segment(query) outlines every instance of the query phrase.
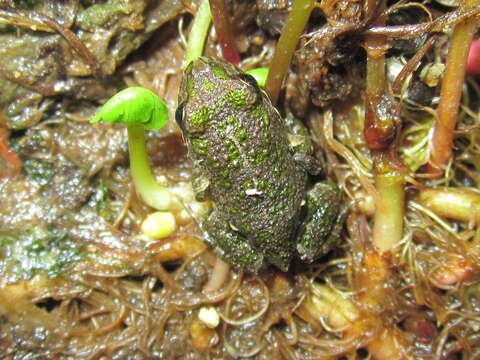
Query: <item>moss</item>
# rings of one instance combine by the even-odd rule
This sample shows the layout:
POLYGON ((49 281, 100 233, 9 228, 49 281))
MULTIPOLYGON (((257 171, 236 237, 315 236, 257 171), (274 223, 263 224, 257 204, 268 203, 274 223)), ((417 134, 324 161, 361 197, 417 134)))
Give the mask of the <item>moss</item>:
POLYGON ((255 150, 249 150, 249 152, 247 154, 247 158, 251 163, 255 163, 256 162, 256 158, 257 154, 255 150))
POLYGON ((253 180, 249 179, 245 181, 244 182, 242 185, 243 190, 245 191, 254 187, 254 183, 253 180))
POLYGON ((240 152, 236 145, 233 141, 229 140, 225 140, 225 145, 227 149, 227 153, 229 162, 229 167, 236 167, 240 165, 240 158, 241 160, 240 152))
POLYGON ((117 215, 118 210, 114 206, 115 202, 111 192, 101 178, 95 187, 95 191, 90 197, 88 201, 88 206, 94 209, 97 214, 102 217, 108 222, 113 223, 117 215))
POLYGON ((278 177, 277 178, 281 175, 281 168, 279 166, 275 166, 273 169, 273 173, 274 177, 278 177))
POLYGON ((228 180, 222 179, 223 180, 219 180, 217 184, 219 187, 225 190, 229 190, 232 186, 232 185, 228 180))
POLYGON ((258 182, 258 186, 257 186, 259 190, 263 191, 268 190, 268 182, 264 179, 260 179, 258 182))
POLYGON ((242 127, 238 127, 235 131, 234 134, 237 140, 238 140, 242 142, 248 139, 248 133, 246 129, 242 127))
POLYGON ((54 168, 54 164, 44 160, 31 158, 24 161, 23 170, 27 178, 38 184, 38 185, 43 187, 50 186, 54 176, 55 171, 54 168))
POLYGON ((223 66, 213 63, 211 63, 211 68, 213 73, 216 78, 223 80, 230 80, 231 78, 223 67, 223 66))
POLYGON ((268 148, 265 148, 261 150, 250 150, 247 155, 247 159, 252 163, 257 166, 261 164, 262 162, 267 160, 269 158, 270 152, 268 148))
MULTIPOLYGON (((251 233, 253 229, 251 225, 245 222, 242 223, 238 224, 237 224, 238 229, 244 234, 247 233, 251 233)), ((242 216, 237 217, 240 219, 241 217, 242 216)))
POLYGON ((226 119, 225 123, 230 126, 238 126, 236 125, 240 123, 240 120, 235 116, 231 116, 226 119))
POLYGON ((244 109, 246 105, 246 96, 245 91, 238 89, 237 90, 233 90, 229 92, 225 95, 225 101, 227 102, 228 106, 230 106, 234 109, 244 109))
POLYGON ((227 179, 229 177, 230 173, 231 172, 227 169, 223 169, 223 170, 219 172, 220 176, 224 179, 227 179))
POLYGON ((270 146, 271 142, 271 137, 269 131, 263 131, 262 134, 262 143, 264 147, 264 148, 268 148, 270 146))
POLYGON ((270 119, 268 114, 263 104, 259 104, 253 109, 253 113, 252 111, 254 117, 261 120, 261 124, 265 125, 262 127, 265 128, 270 124, 270 119))
POLYGON ((23 279, 29 279, 38 273, 42 273, 50 277, 56 277, 64 275, 70 266, 75 262, 85 258, 85 252, 83 247, 71 240, 66 232, 56 228, 48 227, 36 227, 35 229, 27 231, 17 237, 7 236, 0 237, 0 247, 3 259, 2 270, 3 276, 10 282, 14 282, 23 279))
POLYGON ((210 144, 208 140, 206 139, 192 139, 191 141, 192 149, 196 154, 201 155, 206 155, 210 148, 210 144))
POLYGON ((190 122, 195 128, 199 129, 203 129, 207 126, 211 119, 210 116, 210 111, 207 107, 203 107, 199 110, 194 112, 190 115, 190 122))
POLYGON ((264 243, 268 243, 272 236, 272 233, 268 231, 260 231, 257 236, 259 240, 259 242, 264 243))
POLYGON ((202 90, 207 91, 211 91, 215 89, 216 88, 216 84, 210 81, 206 80, 202 82, 202 90))

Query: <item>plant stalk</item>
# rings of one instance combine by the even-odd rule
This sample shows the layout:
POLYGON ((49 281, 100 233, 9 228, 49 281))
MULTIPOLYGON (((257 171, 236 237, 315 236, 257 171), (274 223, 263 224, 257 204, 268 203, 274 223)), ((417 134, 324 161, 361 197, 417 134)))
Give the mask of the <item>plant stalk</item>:
POLYGON ((144 202, 148 205, 159 210, 167 210, 171 201, 171 194, 167 189, 159 185, 154 178, 148 161, 148 155, 146 150, 145 131, 142 125, 138 124, 131 124, 127 126, 131 173, 136 190, 144 202))
POLYGON ((404 176, 393 171, 385 174, 377 174, 375 177, 376 188, 379 195, 376 204, 376 209, 374 218, 373 239, 373 243, 376 249, 381 253, 392 250, 401 240, 403 235, 404 195, 404 176))
POLYGON ((202 56, 205 43, 210 25, 211 21, 211 15, 209 3, 209 0, 202 0, 193 21, 193 25, 189 34, 185 58, 184 68, 192 61, 202 56))
MULTIPOLYGON (((437 110, 437 115, 430 144, 430 158, 427 172, 438 177, 442 176, 450 161, 452 156, 454 130, 457 122, 458 112, 460 104, 462 88, 464 83, 466 66, 470 45, 477 27, 478 20, 475 18, 471 18, 455 26, 452 34, 451 43, 447 59, 445 72, 440 95, 440 101, 437 110)), ((464 6, 466 9, 471 8, 480 4, 480 0, 465 0, 464 6)))
POLYGON ((288 15, 285 25, 278 42, 275 51, 271 64, 265 88, 273 104, 276 104, 284 78, 289 68, 291 60, 299 38, 303 31, 313 9, 315 2, 314 0, 294 0, 292 9, 288 15))
POLYGON ((238 49, 236 45, 234 36, 233 35, 229 12, 225 2, 225 0, 210 0, 210 5, 211 13, 219 44, 221 48, 224 59, 231 63, 236 65, 240 63, 241 59, 238 49))
MULTIPOLYGON (((404 166, 398 155, 394 139, 399 128, 397 124, 397 116, 394 110, 394 100, 389 100, 393 104, 389 107, 386 103, 390 97, 386 95, 386 88, 385 53, 389 46, 388 39, 383 36, 366 36, 364 47, 367 53, 365 122, 364 134, 366 143, 372 153, 375 171, 375 184, 378 195, 376 202, 372 243, 380 254, 392 250, 401 241, 403 234, 404 198, 404 177, 402 173, 404 166)), ((383 25, 385 21, 383 14, 386 7, 386 1, 377 2, 368 1, 372 7, 370 11, 377 14, 378 18, 373 19, 374 25, 383 25)))

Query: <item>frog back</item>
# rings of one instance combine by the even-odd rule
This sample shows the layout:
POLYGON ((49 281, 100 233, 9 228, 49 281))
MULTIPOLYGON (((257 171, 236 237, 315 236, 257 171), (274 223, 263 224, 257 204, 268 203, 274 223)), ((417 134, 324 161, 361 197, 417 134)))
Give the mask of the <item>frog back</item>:
POLYGON ((206 64, 193 63, 197 67, 184 82, 183 87, 191 87, 183 91, 188 93, 190 97, 185 100, 182 128, 190 155, 194 162, 195 171, 207 179, 208 187, 206 194, 215 204, 215 208, 219 216, 229 223, 232 229, 241 233, 273 263, 283 269, 287 268, 291 258, 293 239, 300 214, 301 204, 305 196, 306 172, 294 161, 289 145, 286 126, 266 95, 253 81, 229 64, 215 62, 206 64), (198 76, 202 71, 204 76, 198 76))

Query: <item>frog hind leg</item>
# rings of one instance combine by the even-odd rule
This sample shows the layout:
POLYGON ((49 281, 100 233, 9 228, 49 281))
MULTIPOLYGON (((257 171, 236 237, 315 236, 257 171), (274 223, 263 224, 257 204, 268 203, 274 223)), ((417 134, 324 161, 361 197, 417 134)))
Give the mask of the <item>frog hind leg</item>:
POLYGON ((257 273, 265 268, 267 265, 263 255, 253 248, 246 238, 238 232, 234 231, 228 223, 218 216, 214 210, 209 216, 203 224, 204 229, 208 234, 207 241, 225 261, 234 266, 250 272, 257 273))
POLYGON ((340 192, 337 186, 332 183, 317 183, 307 194, 307 215, 305 220, 299 231, 297 246, 297 252, 302 260, 309 263, 318 259, 330 251, 339 240, 343 225, 343 221, 346 215, 347 209, 341 209, 340 202, 340 192))

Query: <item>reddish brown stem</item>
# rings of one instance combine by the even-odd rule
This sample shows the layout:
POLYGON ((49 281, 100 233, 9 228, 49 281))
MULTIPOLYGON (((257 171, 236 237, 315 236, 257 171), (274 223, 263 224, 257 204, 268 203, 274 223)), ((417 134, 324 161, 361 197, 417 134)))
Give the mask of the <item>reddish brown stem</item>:
MULTIPOLYGON (((434 125, 433 134, 430 145, 430 158, 427 170, 430 174, 437 176, 441 176, 451 160, 452 154, 454 130, 456 126, 461 97, 462 88, 464 83, 465 71, 469 48, 473 38, 477 25, 477 20, 473 18, 455 26, 452 36, 451 43, 447 60, 444 79, 443 79, 439 105, 437 109, 437 117, 434 125)), ((465 7, 473 7, 479 4, 480 0, 465 0, 465 7)))
MULTIPOLYGON (((385 53, 388 49, 388 39, 384 36, 366 36, 364 47, 367 53, 366 91, 365 120, 364 136, 367 146, 372 150, 384 150, 391 144, 394 133, 394 129, 391 116, 381 116, 390 112, 384 98, 386 86, 385 63, 385 53)), ((385 3, 384 1, 378 5, 379 9, 368 7, 371 13, 375 12, 380 13, 385 9, 385 3)), ((372 20, 377 24, 383 24, 385 19, 380 18, 372 20)), ((373 6, 372 1, 369 1, 368 5, 373 6)))
POLYGON ((241 59, 239 52, 237 48, 230 23, 229 12, 225 2, 225 0, 210 0, 210 6, 212 18, 224 59, 233 64, 237 64, 240 63, 241 59))

